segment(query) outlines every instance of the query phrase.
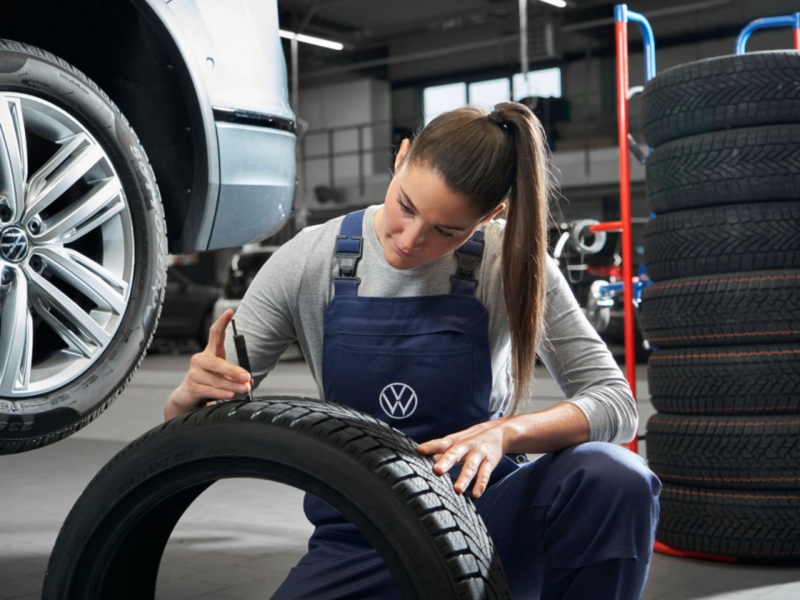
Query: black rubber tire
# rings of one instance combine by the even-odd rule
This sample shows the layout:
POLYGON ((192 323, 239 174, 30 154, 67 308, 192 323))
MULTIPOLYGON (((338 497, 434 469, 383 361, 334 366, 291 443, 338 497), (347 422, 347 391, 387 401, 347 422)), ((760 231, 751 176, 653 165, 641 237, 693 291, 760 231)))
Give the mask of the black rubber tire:
POLYGON ((658 281, 703 275, 779 269, 800 269, 800 202, 774 202, 770 203, 730 205, 696 209, 665 214, 649 220, 645 227, 646 271, 651 280, 658 281))
POLYGON ((642 296, 641 312, 644 330, 651 345, 657 348, 687 347, 736 344, 800 342, 800 270, 748 272, 736 274, 698 276, 655 283, 645 289, 642 296))
POLYGON ((648 386, 653 407, 660 412, 685 415, 757 415, 800 414, 800 344, 759 345, 657 350, 650 357, 648 368, 648 386))
POLYGON ((661 511, 656 536, 657 541, 677 549, 719 556, 736 557, 750 562, 769 563, 795 562, 800 560, 800 492, 780 491, 713 490, 664 483, 659 499, 661 511))
POLYGON ((771 124, 800 123, 800 53, 793 51, 769 51, 717 57, 677 66, 661 72, 645 85, 642 100, 644 135, 649 145, 655 147, 674 139, 711 131, 771 124))
POLYGON ((662 481, 699 487, 737 489, 800 489, 800 415, 745 416, 693 416, 661 414, 656 413, 647 422, 647 456, 649 466, 662 481))
POLYGON ((265 397, 252 402, 227 401, 173 419, 149 431, 122 450, 97 474, 73 507, 58 536, 46 573, 42 600, 152 600, 162 551, 177 521, 191 503, 214 482, 222 478, 251 477, 282 482, 307 491, 338 510, 361 531, 380 553, 406 598, 426 600, 510 598, 501 562, 487 531, 471 500, 455 492, 450 476, 433 474, 433 459, 416 452, 416 443, 385 423, 353 409, 312 399, 265 397))
POLYGON ((40 49, 19 43, 0 40, 0 91, 15 91, 43 98, 66 111, 90 131, 109 156, 121 180, 133 221, 135 253, 135 265, 128 306, 117 333, 103 354, 92 367, 66 385, 48 394, 19 401, 0 399, 0 454, 14 453, 38 448, 65 438, 94 420, 118 397, 139 367, 155 332, 165 293, 167 244, 164 214, 159 191, 145 151, 126 119, 106 95, 80 71, 59 58, 40 49))
POLYGON ((800 199, 800 123, 747 128, 708 133, 678 139, 655 148, 646 161, 646 192, 652 211, 659 215, 668 212, 708 206, 750 202, 800 199))

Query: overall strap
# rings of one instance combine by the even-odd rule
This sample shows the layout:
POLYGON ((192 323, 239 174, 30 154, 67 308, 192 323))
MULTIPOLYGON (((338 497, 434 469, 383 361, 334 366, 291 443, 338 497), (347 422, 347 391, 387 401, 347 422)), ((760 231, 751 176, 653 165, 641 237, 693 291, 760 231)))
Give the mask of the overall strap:
POLYGON ((456 256, 458 260, 458 269, 457 274, 450 277, 451 283, 451 293, 455 294, 474 295, 478 282, 474 277, 474 273, 482 258, 485 243, 483 230, 477 230, 470 239, 465 242, 455 251, 456 256))
POLYGON ((357 295, 357 288, 360 283, 360 278, 356 277, 356 269, 358 260, 362 257, 362 223, 366 209, 346 215, 341 225, 340 232, 337 237, 335 253, 339 268, 339 276, 334 278, 335 295, 357 295))

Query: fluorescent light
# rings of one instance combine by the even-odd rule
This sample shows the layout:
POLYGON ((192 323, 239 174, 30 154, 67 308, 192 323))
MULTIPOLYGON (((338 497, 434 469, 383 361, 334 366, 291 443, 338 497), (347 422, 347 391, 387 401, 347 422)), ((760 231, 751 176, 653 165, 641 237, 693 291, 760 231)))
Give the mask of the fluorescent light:
POLYGON ((564 0, 540 0, 540 1, 560 8, 564 8, 567 6, 567 2, 564 0))
POLYGON ((343 44, 315 37, 302 34, 296 35, 295 33, 283 30, 279 30, 280 37, 291 39, 296 37, 298 41, 315 45, 339 51, 343 49, 343 44))

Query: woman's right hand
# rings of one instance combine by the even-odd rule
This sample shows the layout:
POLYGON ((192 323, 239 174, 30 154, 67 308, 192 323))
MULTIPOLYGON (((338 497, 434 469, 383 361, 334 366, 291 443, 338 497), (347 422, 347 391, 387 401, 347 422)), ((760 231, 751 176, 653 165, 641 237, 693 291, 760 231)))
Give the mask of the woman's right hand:
POLYGON ((226 361, 226 354, 224 346, 226 328, 235 313, 232 309, 227 309, 210 328, 207 346, 203 351, 192 356, 189 370, 180 386, 173 391, 165 404, 164 413, 165 421, 204 406, 209 400, 220 399, 232 399, 238 393, 247 393, 254 382, 246 369, 226 361))

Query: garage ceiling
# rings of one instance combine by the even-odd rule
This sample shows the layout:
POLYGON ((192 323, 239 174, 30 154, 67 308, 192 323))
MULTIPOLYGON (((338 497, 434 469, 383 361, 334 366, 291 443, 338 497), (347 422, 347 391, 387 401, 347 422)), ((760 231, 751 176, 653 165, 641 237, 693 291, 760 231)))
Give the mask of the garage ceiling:
MULTIPOLYGON (((518 0, 405 0, 401 2, 386 0, 278 0, 281 28, 326 38, 346 44, 343 51, 334 51, 305 44, 300 45, 300 76, 302 85, 317 85, 350 77, 375 77, 408 84, 494 70, 516 71, 519 67, 519 31, 518 0)), ((613 51, 613 3, 606 0, 568 0, 568 8, 560 9, 538 0, 528 0, 529 30, 529 53, 531 67, 583 57, 588 52, 600 56, 613 51)), ((757 3, 747 0, 641 0, 629 2, 628 7, 642 13, 650 19, 660 46, 696 40, 732 36, 749 21, 759 17, 793 13, 798 8, 794 0, 763 0, 757 3)), ((638 41, 638 32, 630 27, 631 41, 638 41)), ((290 56, 288 42, 284 39, 287 61, 290 56)))

